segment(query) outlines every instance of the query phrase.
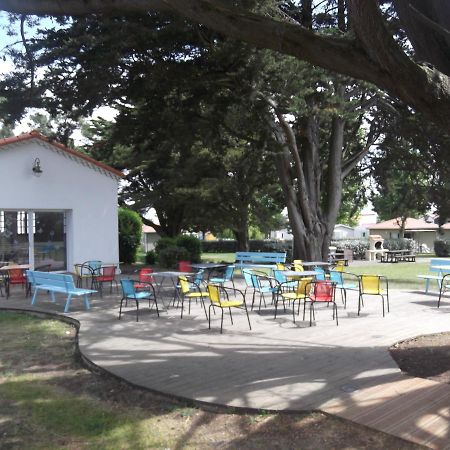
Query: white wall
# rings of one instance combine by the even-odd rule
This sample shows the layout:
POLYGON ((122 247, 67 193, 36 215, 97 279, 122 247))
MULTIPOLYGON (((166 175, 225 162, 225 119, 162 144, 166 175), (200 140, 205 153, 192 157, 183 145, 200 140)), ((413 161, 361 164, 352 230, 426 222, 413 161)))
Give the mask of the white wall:
POLYGON ((41 141, 35 139, 10 146, 0 147, 0 209, 29 210, 67 210, 67 246, 68 270, 73 270, 73 264, 91 259, 99 259, 105 262, 119 262, 118 247, 117 178, 106 175, 100 169, 94 170, 83 161, 54 148, 41 141), (34 175, 32 169, 35 158, 39 158, 43 172, 39 178, 34 175))

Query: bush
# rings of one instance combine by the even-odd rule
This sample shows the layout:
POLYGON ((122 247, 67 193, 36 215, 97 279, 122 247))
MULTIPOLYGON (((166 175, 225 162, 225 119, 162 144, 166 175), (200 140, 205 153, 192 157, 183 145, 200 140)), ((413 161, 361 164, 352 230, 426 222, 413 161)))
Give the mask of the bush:
POLYGON ((137 250, 141 242, 142 226, 142 221, 139 215, 134 211, 124 208, 119 208, 118 214, 119 230, 119 260, 129 264, 135 262, 137 250))
POLYGON ((343 252, 345 248, 353 251, 353 259, 358 259, 360 260, 365 259, 366 251, 369 250, 369 241, 366 239, 347 239, 343 240, 335 240, 331 241, 330 245, 335 246, 338 252, 343 252))
POLYGON ((151 250, 147 252, 145 256, 145 263, 149 265, 154 265, 156 261, 156 254, 154 250, 151 250))
POLYGON ((156 242, 155 246, 155 250, 157 255, 163 250, 168 247, 172 246, 176 246, 176 239, 171 237, 162 237, 156 242))
POLYGON ((403 250, 416 251, 418 247, 416 240, 403 238, 401 239, 389 239, 384 241, 383 246, 385 249, 390 250, 403 250))
POLYGON ((158 252, 158 261, 160 266, 167 268, 173 269, 177 269, 177 265, 178 261, 187 260, 189 259, 189 253, 187 249, 183 247, 179 247, 175 245, 173 245, 164 248, 158 252))
POLYGON ((446 239, 439 239, 434 241, 434 247, 435 255, 439 257, 446 257, 450 256, 450 240, 446 239))
MULTIPOLYGON (((250 251, 273 252, 286 252, 289 256, 292 251, 292 241, 259 240, 249 240, 250 247, 250 251)), ((202 243, 203 251, 207 253, 233 253, 237 251, 237 244, 235 240, 218 240, 216 241, 203 241, 202 243)))
POLYGON ((193 263, 197 263, 201 261, 201 256, 202 248, 201 241, 197 237, 189 235, 179 235, 176 239, 176 246, 180 247, 184 247, 188 252, 189 256, 187 259, 193 263))

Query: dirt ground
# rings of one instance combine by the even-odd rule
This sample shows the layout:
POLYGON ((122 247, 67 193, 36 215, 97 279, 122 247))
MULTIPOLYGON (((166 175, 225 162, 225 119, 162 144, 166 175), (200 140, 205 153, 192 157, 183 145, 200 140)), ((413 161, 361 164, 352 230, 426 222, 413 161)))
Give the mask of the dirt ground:
POLYGON ((391 355, 397 363, 401 370, 412 376, 431 379, 438 382, 450 384, 450 333, 439 333, 430 335, 416 337, 411 339, 400 342, 390 348, 391 355))

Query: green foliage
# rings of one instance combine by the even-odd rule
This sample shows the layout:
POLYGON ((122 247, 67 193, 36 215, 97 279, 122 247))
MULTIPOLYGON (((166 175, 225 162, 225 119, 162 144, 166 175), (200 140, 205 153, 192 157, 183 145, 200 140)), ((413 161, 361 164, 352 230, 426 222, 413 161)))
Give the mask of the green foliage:
POLYGON ((434 241, 434 248, 436 256, 441 257, 446 257, 450 256, 450 240, 448 239, 439 239, 434 241))
POLYGON ((383 243, 383 247, 388 250, 406 250, 415 251, 418 247, 416 240, 404 238, 399 238, 401 239, 389 239, 384 241, 383 243))
POLYGON ((193 263, 197 263, 201 261, 202 246, 200 241, 197 237, 189 235, 179 235, 176 239, 176 245, 179 247, 183 247, 187 250, 189 255, 188 260, 193 263))
MULTIPOLYGON (((249 244, 250 251, 273 252, 286 252, 289 256, 292 251, 292 242, 290 241, 257 240, 250 240, 249 244)), ((202 245, 204 253, 232 253, 237 251, 237 242, 234 240, 218 240, 214 241, 203 241, 202 245)))
POLYGON ((119 255, 120 260, 126 263, 135 263, 137 250, 139 247, 141 241, 142 227, 142 221, 138 213, 125 208, 119 208, 118 214, 119 214, 119 255))
POLYGON ((365 255, 367 250, 369 250, 369 241, 366 239, 346 239, 342 240, 337 240, 331 241, 331 246, 335 246, 340 253, 345 249, 349 249, 353 251, 353 258, 361 260, 365 259, 365 255))
POLYGON ((156 262, 157 257, 156 256, 156 252, 153 250, 149 250, 145 255, 145 263, 149 265, 154 265, 156 262))
POLYGON ((176 238, 174 237, 161 237, 156 243, 155 247, 155 251, 157 255, 163 250, 168 247, 177 245, 176 244, 176 238))
POLYGON ((179 261, 189 260, 190 256, 189 252, 186 248, 173 245, 171 245, 164 248, 158 252, 158 261, 159 265, 165 268, 176 269, 179 261))

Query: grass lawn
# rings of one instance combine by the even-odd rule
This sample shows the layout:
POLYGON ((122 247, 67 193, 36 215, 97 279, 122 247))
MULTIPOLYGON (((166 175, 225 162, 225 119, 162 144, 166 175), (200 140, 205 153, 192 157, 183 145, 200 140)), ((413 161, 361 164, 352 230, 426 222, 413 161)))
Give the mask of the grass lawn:
POLYGON ((210 262, 217 263, 222 262, 231 263, 235 262, 235 253, 203 253, 201 256, 202 261, 205 262, 210 262))
MULTIPOLYGON (((378 263, 374 263, 361 265, 353 264, 346 268, 346 271, 357 275, 366 274, 370 274, 387 276, 390 288, 409 290, 424 290, 425 280, 417 278, 417 274, 427 274, 428 272, 429 263, 420 262, 412 263, 378 263)), ((434 288, 431 283, 431 288, 434 288)))
POLYGON ((74 449, 122 449, 252 449, 285 449, 289 448, 322 449, 348 448, 369 449, 391 448, 400 449, 414 449, 419 447, 388 435, 342 420, 316 413, 288 415, 280 414, 238 414, 234 411, 225 412, 204 410, 166 399, 141 389, 134 388, 112 377, 92 373, 83 367, 76 356, 75 329, 63 323, 15 313, 0 312, 0 449, 74 449))

